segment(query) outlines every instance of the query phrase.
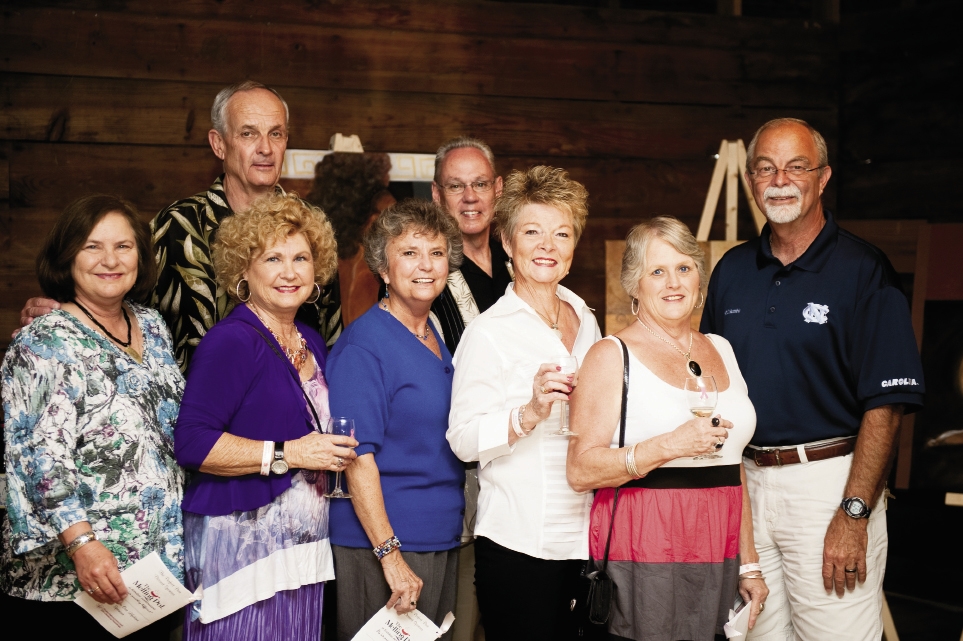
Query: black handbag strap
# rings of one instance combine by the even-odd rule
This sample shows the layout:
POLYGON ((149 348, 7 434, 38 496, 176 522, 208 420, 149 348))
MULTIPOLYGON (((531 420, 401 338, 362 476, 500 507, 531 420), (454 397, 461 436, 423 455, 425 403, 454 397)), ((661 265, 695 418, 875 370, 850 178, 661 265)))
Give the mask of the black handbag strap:
MULTIPOLYGON (((303 395, 311 412, 318 430, 323 432, 324 428, 320 423, 319 417, 310 398, 301 385, 300 379, 298 375, 291 366, 286 368, 295 378, 296 385, 303 395)), ((290 361, 282 355, 273 342, 266 337, 255 325, 250 325, 264 340, 272 350, 286 365, 290 365, 290 361)))
MULTIPOLYGON (((626 419, 629 381, 629 355, 627 346, 621 339, 615 337, 621 345, 623 357, 623 372, 621 406, 619 441, 619 448, 624 447, 626 427, 626 419)), ((615 516, 619 498, 620 488, 616 488, 615 490, 610 528, 607 539, 604 555, 601 566, 601 571, 605 572, 609 555, 612 533, 614 529, 615 516)))

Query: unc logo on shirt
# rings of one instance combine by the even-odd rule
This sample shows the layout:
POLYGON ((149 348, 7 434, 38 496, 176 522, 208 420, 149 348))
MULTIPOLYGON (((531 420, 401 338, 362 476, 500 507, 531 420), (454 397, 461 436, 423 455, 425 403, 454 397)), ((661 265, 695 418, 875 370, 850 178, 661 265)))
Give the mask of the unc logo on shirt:
POLYGON ((827 316, 830 311, 828 305, 822 305, 810 302, 802 312, 805 322, 810 323, 824 324, 828 321, 827 316))

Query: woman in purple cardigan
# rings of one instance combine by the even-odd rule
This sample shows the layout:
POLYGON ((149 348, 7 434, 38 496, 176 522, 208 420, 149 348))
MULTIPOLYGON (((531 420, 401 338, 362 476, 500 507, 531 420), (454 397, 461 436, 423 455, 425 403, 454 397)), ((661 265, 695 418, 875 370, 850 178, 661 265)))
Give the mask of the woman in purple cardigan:
POLYGON ((334 274, 338 265, 332 228, 323 214, 292 195, 275 194, 256 201, 250 209, 222 221, 212 252, 217 282, 241 304, 208 332, 194 353, 175 434, 176 457, 181 465, 194 471, 184 499, 186 583, 189 589, 203 588, 202 599, 188 609, 184 631, 185 640, 288 639, 315 641, 320 638, 323 582, 335 578, 328 535, 328 504, 322 470, 344 470, 354 457, 354 438, 319 433, 329 415, 325 367, 326 347, 319 333, 294 319, 298 309, 334 274))

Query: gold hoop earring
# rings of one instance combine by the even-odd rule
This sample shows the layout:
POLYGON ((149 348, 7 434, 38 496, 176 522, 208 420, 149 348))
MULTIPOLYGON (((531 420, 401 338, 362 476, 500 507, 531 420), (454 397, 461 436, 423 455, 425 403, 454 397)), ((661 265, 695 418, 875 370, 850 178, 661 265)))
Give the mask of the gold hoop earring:
POLYGON ((314 286, 317 291, 317 295, 315 296, 314 300, 306 300, 305 303, 312 304, 316 302, 320 299, 321 295, 321 289, 319 285, 315 281, 314 286))
POLYGON ((705 303, 705 297, 704 293, 700 290, 701 299, 700 304, 696 305, 695 308, 698 309, 703 307, 705 303))
POLYGON ((242 278, 237 284, 235 289, 236 297, 240 302, 245 303, 250 300, 251 296, 250 289, 248 285, 248 298, 246 299, 242 298, 239 292, 239 287, 241 282, 247 282, 247 279, 242 278))
POLYGON ((632 315, 637 317, 639 310, 639 300, 633 296, 631 304, 632 315))

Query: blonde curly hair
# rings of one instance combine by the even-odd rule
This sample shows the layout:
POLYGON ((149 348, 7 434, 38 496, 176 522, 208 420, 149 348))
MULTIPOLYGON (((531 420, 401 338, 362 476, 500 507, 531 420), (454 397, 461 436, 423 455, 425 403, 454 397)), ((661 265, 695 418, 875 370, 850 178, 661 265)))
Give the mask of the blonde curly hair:
POLYGON ((275 193, 259 198, 247 209, 223 220, 212 247, 212 254, 216 281, 235 301, 239 301, 237 290, 243 274, 250 266, 254 258, 269 248, 293 235, 303 234, 310 247, 315 271, 315 283, 322 287, 328 283, 337 271, 337 248, 332 226, 323 212, 300 199, 295 192, 285 194, 275 193))

